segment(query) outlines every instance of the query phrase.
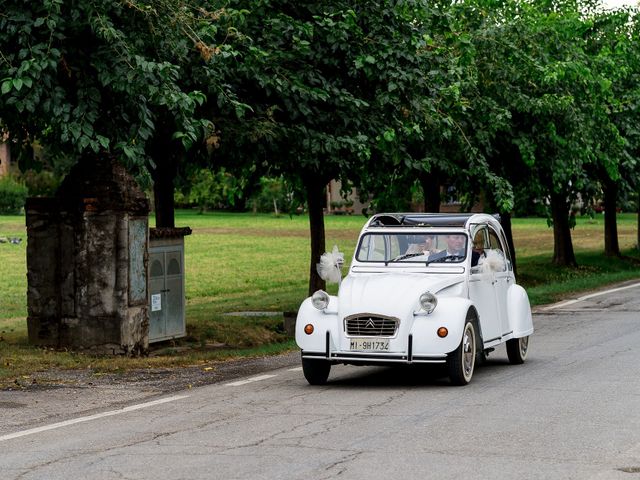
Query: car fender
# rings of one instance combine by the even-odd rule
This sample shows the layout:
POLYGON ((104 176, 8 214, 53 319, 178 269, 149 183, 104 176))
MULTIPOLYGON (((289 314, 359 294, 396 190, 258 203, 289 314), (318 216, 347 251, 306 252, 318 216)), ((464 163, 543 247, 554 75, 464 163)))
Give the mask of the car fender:
POLYGON ((533 328, 532 315, 528 296, 524 288, 519 285, 515 284, 510 286, 507 295, 507 312, 511 328, 513 329, 513 338, 524 337, 533 334, 533 328))
POLYGON ((298 311, 296 322, 295 337, 297 345, 304 351, 317 352, 326 352, 326 334, 330 331, 330 349, 335 351, 335 341, 340 338, 340 323, 338 315, 338 299, 334 296, 330 296, 330 301, 328 306, 323 310, 319 310, 312 305, 310 297, 303 301, 298 311), (304 327, 308 324, 313 325, 314 329, 313 333, 309 335, 304 332, 304 327))
MULTIPOLYGON (((435 355, 453 352, 458 347, 461 341, 465 323, 469 309, 474 308, 472 300, 456 297, 438 298, 438 305, 430 315, 423 312, 417 312, 414 316, 413 326, 411 332, 413 339, 413 355, 435 355), (439 327, 444 327, 448 329, 448 334, 445 338, 441 338, 436 334, 439 327)), ((480 332, 477 330, 478 342, 480 341, 480 332)), ((476 321, 476 330, 478 329, 476 321)))

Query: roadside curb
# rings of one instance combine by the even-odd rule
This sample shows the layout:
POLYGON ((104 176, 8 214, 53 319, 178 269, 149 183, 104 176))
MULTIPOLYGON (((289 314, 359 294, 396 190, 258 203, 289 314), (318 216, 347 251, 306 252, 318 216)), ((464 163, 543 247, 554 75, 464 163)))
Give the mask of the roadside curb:
POLYGON ((579 297, 565 299, 551 304, 541 305, 532 308, 532 314, 546 313, 547 312, 587 300, 606 294, 633 288, 640 288, 640 282, 636 279, 609 285, 605 290, 593 290, 585 292, 579 297))
POLYGON ((94 375, 93 371, 62 371, 54 370, 33 374, 37 382, 18 386, 14 389, 0 390, 0 408, 3 412, 0 422, 0 436, 17 431, 119 408, 124 408, 131 404, 151 401, 170 394, 246 377, 264 372, 300 365, 300 355, 298 350, 280 355, 238 359, 200 366, 141 370, 117 374, 94 375))

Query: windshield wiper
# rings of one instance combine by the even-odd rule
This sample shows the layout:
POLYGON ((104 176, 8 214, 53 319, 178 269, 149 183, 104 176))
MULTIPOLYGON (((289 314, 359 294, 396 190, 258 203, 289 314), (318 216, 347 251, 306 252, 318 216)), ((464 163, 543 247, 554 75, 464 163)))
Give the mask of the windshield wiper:
POLYGON ((398 262, 405 259, 414 257, 416 256, 425 255, 425 253, 424 252, 420 252, 418 253, 413 253, 403 254, 396 257, 392 259, 385 261, 385 266, 388 266, 388 264, 394 262, 398 262))
POLYGON ((461 260, 465 258, 465 255, 452 254, 448 254, 448 255, 430 260, 425 261, 425 265, 427 266, 432 263, 443 263, 448 261, 449 260, 461 260))
MULTIPOLYGON (((426 267, 432 263, 444 263, 450 260, 461 260, 465 258, 465 255, 453 254, 450 254, 430 260, 428 259, 424 262, 426 267)), ((420 253, 412 253, 400 255, 392 259, 385 261, 385 267, 390 263, 398 262, 405 259, 423 255, 426 253, 422 252, 420 253)))

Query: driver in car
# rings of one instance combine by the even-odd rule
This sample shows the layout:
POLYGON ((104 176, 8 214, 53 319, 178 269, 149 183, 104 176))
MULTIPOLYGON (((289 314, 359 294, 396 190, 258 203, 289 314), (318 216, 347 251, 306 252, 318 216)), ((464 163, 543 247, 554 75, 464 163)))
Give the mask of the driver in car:
MULTIPOLYGON (((447 235, 446 238, 447 248, 441 252, 436 253, 429 256, 429 262, 440 261, 458 261, 464 258, 466 255, 465 247, 466 239, 465 235, 454 234, 452 235, 447 235)), ((477 265, 480 257, 484 255, 484 252, 480 244, 474 242, 474 248, 472 249, 471 264, 472 267, 477 265)))
POLYGON ((447 248, 441 252, 435 253, 429 256, 429 262, 438 261, 458 261, 462 259, 466 256, 465 248, 466 236, 457 234, 446 235, 447 248))

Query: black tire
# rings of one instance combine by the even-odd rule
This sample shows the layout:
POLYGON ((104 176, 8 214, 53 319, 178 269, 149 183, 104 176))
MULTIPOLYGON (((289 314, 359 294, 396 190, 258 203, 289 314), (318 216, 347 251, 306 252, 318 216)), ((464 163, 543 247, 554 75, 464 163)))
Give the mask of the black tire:
POLYGON ((475 325, 468 317, 464 327, 460 344, 456 350, 450 353, 447 359, 447 366, 451 383, 457 386, 462 386, 466 385, 470 382, 473 375, 477 356, 477 337, 475 325))
POLYGON ((331 363, 325 360, 307 359, 303 358, 302 361, 303 372, 306 379, 310 385, 322 385, 326 384, 331 368, 331 363))
POLYGON ((508 358, 510 363, 514 365, 519 364, 523 364, 526 358, 528 353, 528 349, 529 337, 527 336, 525 337, 511 339, 506 342, 506 347, 508 358))

